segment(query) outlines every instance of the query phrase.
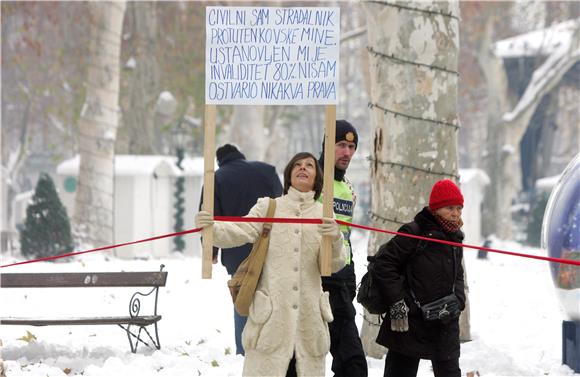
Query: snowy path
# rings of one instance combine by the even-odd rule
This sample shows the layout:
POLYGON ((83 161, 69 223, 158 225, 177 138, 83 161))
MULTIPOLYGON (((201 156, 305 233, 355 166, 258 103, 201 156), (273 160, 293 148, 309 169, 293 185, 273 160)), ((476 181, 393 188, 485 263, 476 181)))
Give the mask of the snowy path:
MULTIPOLYGON (((131 354, 124 331, 114 326, 41 327, 0 326, 1 353, 7 367, 7 376, 67 376, 117 376, 240 376, 243 358, 234 355, 232 310, 228 291, 225 283, 228 277, 221 266, 214 266, 213 280, 202 280, 200 259, 177 256, 162 260, 146 260, 129 261, 113 258, 106 260, 104 255, 86 255, 83 259, 61 263, 41 263, 14 267, 1 272, 80 271, 123 271, 157 270, 162 262, 169 272, 167 286, 160 293, 159 312, 164 316, 159 325, 162 349, 154 352, 140 347, 137 354, 131 354), (34 334, 36 341, 28 343, 18 339, 26 335, 27 330, 34 334)), ((561 322, 564 318, 557 302, 546 262, 491 254, 488 261, 476 260, 476 251, 465 250, 472 311, 471 315, 473 341, 462 345, 461 367, 464 374, 470 371, 479 371, 481 376, 556 376, 573 375, 572 369, 561 365, 561 322)), ((0 315, 24 315, 38 311, 46 315, 61 313, 68 315, 87 314, 87 308, 94 314, 122 314, 126 312, 129 299, 134 290, 113 290, 96 288, 89 292, 79 289, 58 289, 32 290, 0 289, 0 315)), ((354 233, 358 277, 362 276, 366 252, 366 234, 354 233)), ((384 360, 369 359, 369 376, 382 376, 384 360)), ((494 247, 529 253, 541 252, 515 243, 505 242, 494 247)), ((421 361, 419 376, 432 376, 429 362, 421 361)), ((327 375, 331 376, 328 357, 327 375)), ((359 328, 363 319, 358 316, 359 328)))

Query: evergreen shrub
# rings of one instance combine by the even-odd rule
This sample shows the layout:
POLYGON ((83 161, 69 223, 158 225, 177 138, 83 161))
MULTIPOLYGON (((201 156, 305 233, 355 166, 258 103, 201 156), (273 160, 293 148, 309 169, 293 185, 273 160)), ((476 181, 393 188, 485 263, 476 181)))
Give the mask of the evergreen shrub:
POLYGON ((26 218, 24 226, 20 232, 20 238, 21 252, 23 256, 34 258, 41 258, 60 254, 72 251, 73 246, 70 223, 66 210, 60 200, 52 179, 47 173, 41 173, 31 202, 26 209, 26 218))

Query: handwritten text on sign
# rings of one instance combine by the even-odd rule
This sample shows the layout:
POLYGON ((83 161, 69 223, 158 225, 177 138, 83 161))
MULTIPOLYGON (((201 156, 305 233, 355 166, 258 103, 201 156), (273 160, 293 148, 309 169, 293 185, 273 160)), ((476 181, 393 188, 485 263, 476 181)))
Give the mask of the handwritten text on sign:
POLYGON ((340 19, 339 8, 218 7, 206 7, 206 104, 337 104, 338 94, 340 19))

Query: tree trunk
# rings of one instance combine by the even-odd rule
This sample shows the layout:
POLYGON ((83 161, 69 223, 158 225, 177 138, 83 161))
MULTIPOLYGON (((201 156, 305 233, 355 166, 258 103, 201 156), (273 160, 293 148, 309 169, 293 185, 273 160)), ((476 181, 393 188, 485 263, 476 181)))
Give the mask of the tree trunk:
MULTIPOLYGON (((415 214, 427 205, 431 187, 438 179, 449 178, 457 181, 457 134, 459 123, 457 116, 457 89, 458 85, 457 60, 459 43, 458 26, 459 9, 457 2, 428 2, 414 2, 378 3, 366 2, 371 73, 371 123, 374 135, 374 147, 371 160, 372 217, 374 226, 389 230, 396 230, 404 223, 412 220, 415 214), (420 11, 416 9, 439 12, 435 14, 420 11), (452 14, 453 18, 439 13, 452 14)), ((379 358, 384 354, 384 349, 375 343, 378 327, 371 324, 378 322, 376 317, 366 312, 361 337, 367 355, 379 358)), ((369 254, 374 254, 380 245, 391 238, 382 234, 373 233, 369 241, 369 254)))
POLYGON ((509 148, 504 148, 505 140, 505 130, 502 126, 501 115, 505 113, 508 107, 508 89, 507 78, 502 59, 495 56, 491 50, 493 32, 496 20, 492 17, 488 17, 484 30, 484 35, 481 40, 478 53, 478 63, 485 77, 488 92, 487 111, 488 116, 487 127, 486 151, 484 155, 486 172, 490 178, 491 184, 486 187, 485 204, 482 211, 482 231, 485 236, 495 234, 502 238, 508 238, 511 233, 510 205, 512 200, 507 194, 506 188, 516 179, 513 175, 503 171, 505 169, 507 156, 514 152, 509 148), (501 182, 505 176, 507 181, 501 182))
POLYGON ((264 106, 256 105, 237 105, 234 109, 231 121, 223 138, 221 144, 230 143, 237 145, 242 153, 245 155, 248 160, 263 160, 266 153, 264 121, 264 106))
POLYGON ((287 106, 269 106, 265 109, 266 115, 265 123, 267 126, 268 133, 267 138, 267 144, 265 148, 264 160, 276 167, 278 172, 282 172, 291 155, 290 151, 288 149, 288 130, 284 125, 283 115, 287 109, 287 106))
POLYGON ((121 39, 125 2, 91 2, 86 5, 90 8, 91 18, 90 65, 88 71, 86 97, 79 124, 79 141, 80 161, 78 191, 76 195, 74 221, 79 242, 96 246, 110 245, 113 240, 114 149, 120 110, 118 105, 119 93, 119 68, 121 39))
POLYGON ((550 102, 546 111, 544 126, 541 132, 541 152, 540 161, 536 162, 535 179, 546 177, 550 167, 552 164, 553 149, 556 129, 558 128, 557 119, 557 115, 559 107, 559 102, 560 94, 558 89, 551 97, 550 102))
MULTIPOLYGON (((20 124, 19 137, 16 149, 13 153, 8 147, 8 155, 6 167, 7 180, 7 192, 5 193, 7 200, 3 204, 7 207, 2 211, 5 221, 4 226, 8 226, 10 230, 14 230, 15 222, 11 204, 17 195, 22 191, 20 181, 20 173, 30 153, 29 149, 31 130, 29 118, 32 104, 32 99, 27 95, 25 108, 23 112, 22 119, 20 124)), ((2 227, 0 230, 5 230, 2 227)))
POLYGON ((134 49, 130 57, 135 63, 134 68, 129 68, 127 88, 128 104, 123 109, 123 125, 126 129, 128 145, 128 153, 133 154, 154 154, 159 153, 161 145, 156 145, 156 141, 162 140, 155 132, 155 106, 159 91, 159 71, 157 61, 157 15, 156 11, 157 3, 153 2, 129 2, 126 15, 130 17, 131 33, 134 49))
MULTIPOLYGON (((574 29, 571 34, 569 43, 563 42, 545 61, 542 65, 535 70, 529 83, 513 110, 504 113, 507 96, 507 82, 504 69, 500 58, 492 56, 490 50, 480 49, 479 62, 488 82, 489 119, 488 142, 488 158, 487 171, 491 181, 486 194, 486 206, 483 214, 484 224, 487 228, 484 232, 485 236, 494 233, 506 239, 511 237, 511 219, 510 210, 511 202, 516 196, 521 181, 518 173, 522 170, 518 168, 519 145, 541 100, 559 83, 564 75, 574 64, 580 60, 580 21, 577 21, 574 29)), ((490 21, 485 30, 490 37, 493 26, 490 21)))

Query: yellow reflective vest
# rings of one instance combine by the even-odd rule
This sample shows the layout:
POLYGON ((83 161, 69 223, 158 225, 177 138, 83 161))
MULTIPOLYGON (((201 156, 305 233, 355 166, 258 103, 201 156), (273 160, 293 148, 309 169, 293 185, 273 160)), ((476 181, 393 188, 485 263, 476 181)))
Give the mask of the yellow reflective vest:
MULTIPOLYGON (((334 194, 333 209, 336 219, 352 223, 353 219, 354 208, 356 203, 356 197, 351 182, 345 177, 343 181, 334 180, 333 191, 334 189, 334 194)), ((344 246, 346 250, 346 263, 348 266, 351 262, 352 256, 352 249, 350 239, 351 228, 344 225, 339 225, 344 238, 344 246)), ((318 200, 322 202, 322 194, 318 200)))

